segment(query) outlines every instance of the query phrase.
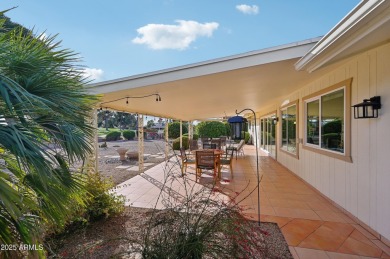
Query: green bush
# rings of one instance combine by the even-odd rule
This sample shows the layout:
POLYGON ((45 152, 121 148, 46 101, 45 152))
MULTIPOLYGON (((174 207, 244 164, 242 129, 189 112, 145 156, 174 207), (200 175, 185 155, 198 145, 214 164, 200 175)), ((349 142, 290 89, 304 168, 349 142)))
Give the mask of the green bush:
POLYGON ((224 123, 226 130, 226 136, 231 136, 231 127, 230 123, 226 122, 224 123))
MULTIPOLYGON (((199 139, 199 135, 195 133, 193 135, 193 140, 198 140, 199 139)), ((188 137, 188 133, 186 133, 184 134, 182 135, 188 137)))
POLYGON ((245 132, 244 136, 245 144, 247 144, 249 142, 250 138, 250 133, 249 132, 245 132))
MULTIPOLYGON (((176 138, 180 137, 180 122, 173 122, 168 124, 168 138, 176 138)), ((184 122, 182 125, 182 134, 188 133, 188 128, 186 124, 184 122)))
POLYGON ((226 136, 226 127, 224 123, 216 121, 206 121, 199 123, 197 126, 197 132, 200 137, 218 138, 218 137, 222 136, 226 136))
POLYGON ((109 132, 106 136, 106 141, 115 141, 120 139, 121 135, 122 134, 118 131, 111 131, 113 132, 109 132))
MULTIPOLYGON (((182 146, 186 149, 190 148, 189 147, 189 141, 188 136, 183 136, 182 139, 182 146)), ((173 142, 173 150, 180 150, 180 138, 176 138, 173 142)))
POLYGON ((99 173, 88 173, 88 179, 86 183, 86 190, 91 196, 87 202, 85 218, 89 221, 93 221, 102 218, 106 218, 110 216, 120 214, 124 209, 124 201, 123 196, 119 196, 119 197, 109 193, 109 191, 114 185, 112 181, 102 178, 99 173))
POLYGON ((122 132, 124 138, 128 140, 133 140, 135 136, 135 132, 130 130, 124 130, 123 133, 122 132))

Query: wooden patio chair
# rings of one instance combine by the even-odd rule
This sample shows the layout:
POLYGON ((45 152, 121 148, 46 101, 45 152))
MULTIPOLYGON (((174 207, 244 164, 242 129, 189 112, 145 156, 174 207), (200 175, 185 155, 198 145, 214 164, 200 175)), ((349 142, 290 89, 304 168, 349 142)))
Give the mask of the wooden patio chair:
POLYGON ((216 149, 217 147, 218 146, 214 143, 203 143, 203 149, 216 149))
POLYGON ((214 151, 196 151, 196 182, 197 182, 202 173, 202 170, 212 170, 213 172, 214 178, 214 182, 218 176, 219 178, 220 170, 220 156, 215 154, 214 155, 214 151))
MULTIPOLYGON (((232 149, 228 149, 225 154, 220 160, 220 166, 221 168, 225 165, 228 165, 230 169, 230 173, 233 174, 232 162, 234 155, 234 150, 232 149)), ((219 173, 221 170, 221 169, 219 169, 219 173)), ((219 177, 221 177, 220 174, 219 177)))
POLYGON ((186 153, 184 148, 182 148, 184 147, 180 148, 180 152, 181 156, 182 164, 181 168, 182 176, 184 176, 184 171, 188 169, 187 168, 188 164, 195 164, 195 160, 188 157, 186 153))
POLYGON ((222 147, 222 143, 220 138, 216 138, 218 139, 213 139, 211 140, 211 144, 215 144, 216 145, 216 149, 221 149, 222 147))

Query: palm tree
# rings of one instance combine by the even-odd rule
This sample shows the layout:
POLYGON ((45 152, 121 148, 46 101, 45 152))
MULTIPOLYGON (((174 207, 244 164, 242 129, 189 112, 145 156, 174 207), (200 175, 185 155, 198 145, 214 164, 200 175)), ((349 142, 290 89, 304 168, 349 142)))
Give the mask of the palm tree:
MULTIPOLYGON (((60 48, 59 42, 55 42, 55 37, 34 36, 32 32, 27 33, 23 27, 9 30, 3 26, 5 20, 0 21, 0 244, 41 244, 43 226, 63 224, 71 212, 72 204, 75 200, 82 203, 85 193, 82 182, 84 178, 79 174, 70 172, 68 165, 80 160, 84 161, 92 151, 91 140, 94 135, 94 128, 87 119, 91 114, 95 98, 86 94, 85 87, 86 82, 77 64, 79 60, 76 54, 69 50, 60 48)), ((38 254, 43 255, 43 251, 38 249, 38 254)))

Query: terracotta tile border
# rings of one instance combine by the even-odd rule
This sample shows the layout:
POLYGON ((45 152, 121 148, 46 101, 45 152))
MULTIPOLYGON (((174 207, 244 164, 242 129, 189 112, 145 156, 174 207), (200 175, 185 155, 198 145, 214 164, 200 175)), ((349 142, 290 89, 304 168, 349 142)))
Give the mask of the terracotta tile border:
MULTIPOLYGON (((302 178, 291 171, 276 160, 273 160, 285 168, 285 170, 293 175, 299 179, 306 185, 316 193, 342 212, 358 225, 354 227, 356 228, 360 231, 361 230, 366 230, 361 233, 366 234, 370 234, 376 238, 371 240, 386 253, 390 256, 390 240, 383 236, 363 222, 355 216, 342 207, 332 200, 323 194, 318 190, 308 183, 302 178), (375 240, 378 242, 374 242, 375 240)), ((349 224, 354 225, 353 223, 349 223, 349 224)))

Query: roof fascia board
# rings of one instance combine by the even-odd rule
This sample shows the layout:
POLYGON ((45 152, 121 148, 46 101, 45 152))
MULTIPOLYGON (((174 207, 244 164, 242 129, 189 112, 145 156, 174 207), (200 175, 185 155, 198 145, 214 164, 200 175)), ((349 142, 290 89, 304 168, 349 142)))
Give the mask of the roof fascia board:
POLYGON ((306 70, 311 73, 322 66, 327 62, 372 32, 390 19, 388 12, 380 14, 377 11, 379 6, 388 5, 390 1, 380 0, 365 0, 360 3, 349 13, 329 32, 303 57, 295 64, 296 70, 306 70))
POLYGON ((88 90, 91 94, 102 94, 129 89, 173 81, 212 74, 222 72, 249 67, 302 57, 306 53, 319 41, 320 37, 284 45, 246 53, 208 61, 177 67, 170 69, 163 70, 107 81, 89 85, 88 90))

